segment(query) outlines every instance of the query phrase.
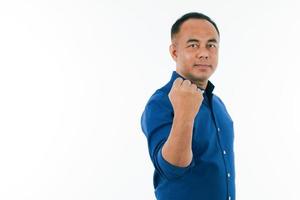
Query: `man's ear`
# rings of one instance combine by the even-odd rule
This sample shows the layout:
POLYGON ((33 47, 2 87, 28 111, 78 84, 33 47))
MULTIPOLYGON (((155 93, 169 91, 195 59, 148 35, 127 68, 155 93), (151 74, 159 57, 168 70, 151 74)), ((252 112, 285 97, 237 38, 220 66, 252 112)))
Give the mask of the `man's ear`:
POLYGON ((177 61, 177 48, 175 44, 173 43, 169 46, 169 50, 170 54, 175 62, 177 61))

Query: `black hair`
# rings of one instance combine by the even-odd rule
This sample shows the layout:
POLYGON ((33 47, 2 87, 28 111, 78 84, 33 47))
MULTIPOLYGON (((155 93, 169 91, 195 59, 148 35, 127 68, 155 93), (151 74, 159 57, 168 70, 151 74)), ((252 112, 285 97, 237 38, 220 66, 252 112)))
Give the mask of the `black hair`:
POLYGON ((218 28, 216 24, 211 18, 204 14, 196 12, 191 12, 184 15, 178 19, 177 20, 172 26, 171 31, 171 39, 173 39, 176 34, 180 31, 180 28, 183 23, 189 19, 201 19, 206 20, 212 24, 215 28, 219 36, 220 34, 218 28))

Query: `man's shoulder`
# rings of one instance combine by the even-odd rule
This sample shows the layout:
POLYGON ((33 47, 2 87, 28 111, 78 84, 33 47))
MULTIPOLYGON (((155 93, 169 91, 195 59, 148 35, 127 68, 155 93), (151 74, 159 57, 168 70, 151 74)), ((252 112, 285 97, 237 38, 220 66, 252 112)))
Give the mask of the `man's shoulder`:
POLYGON ((218 106, 216 107, 215 108, 219 110, 220 109, 222 111, 226 111, 224 112, 228 114, 228 116, 230 116, 227 110, 227 106, 226 108, 224 101, 223 103, 223 99, 222 101, 221 98, 216 95, 214 95, 214 104, 218 106))
POLYGON ((169 94, 171 88, 171 84, 173 84, 169 81, 170 82, 164 83, 166 84, 155 90, 155 91, 150 97, 148 103, 151 102, 168 102, 169 100, 168 94, 169 94))
POLYGON ((151 105, 150 106, 154 104, 162 106, 167 106, 167 108, 170 104, 170 103, 169 99, 168 94, 163 86, 162 88, 158 89, 152 94, 147 103, 147 106, 151 105))
POLYGON ((146 109, 156 110, 157 108, 160 112, 163 111, 172 111, 173 109, 172 105, 169 98, 170 86, 170 82, 169 82, 163 86, 155 91, 150 97, 146 105, 146 109))
POLYGON ((221 107, 225 108, 226 109, 225 103, 223 101, 220 97, 214 94, 213 96, 214 96, 213 100, 214 98, 214 103, 220 106, 221 107))
POLYGON ((172 87, 173 83, 174 80, 173 80, 176 75, 176 72, 173 72, 172 75, 171 79, 158 89, 151 95, 146 105, 146 108, 153 107, 159 108, 165 110, 163 109, 172 110, 172 108, 173 108, 169 98, 169 93, 172 87))
POLYGON ((219 96, 215 94, 213 94, 214 100, 220 102, 222 102, 223 104, 223 102, 219 96))

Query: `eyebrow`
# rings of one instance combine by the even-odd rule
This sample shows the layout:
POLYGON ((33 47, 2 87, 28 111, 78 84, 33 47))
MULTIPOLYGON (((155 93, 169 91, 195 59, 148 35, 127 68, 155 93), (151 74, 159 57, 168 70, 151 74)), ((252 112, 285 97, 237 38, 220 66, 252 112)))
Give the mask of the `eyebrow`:
POLYGON ((209 39, 208 42, 210 42, 217 43, 218 41, 217 40, 213 38, 214 39, 209 39))
MULTIPOLYGON (((198 39, 190 38, 192 39, 188 39, 186 43, 190 43, 195 42, 199 43, 200 41, 198 39)), ((209 42, 217 43, 217 41, 214 37, 213 39, 210 39, 206 42, 210 43, 209 42)))

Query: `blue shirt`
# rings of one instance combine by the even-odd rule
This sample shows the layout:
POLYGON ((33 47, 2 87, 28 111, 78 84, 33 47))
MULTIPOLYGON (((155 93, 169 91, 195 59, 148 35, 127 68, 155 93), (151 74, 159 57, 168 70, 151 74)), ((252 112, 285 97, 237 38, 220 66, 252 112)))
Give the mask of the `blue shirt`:
POLYGON ((224 104, 219 97, 213 94, 214 85, 209 81, 203 95, 204 99, 196 116, 194 122, 192 142, 193 159, 190 165, 186 167, 179 167, 171 164, 164 159, 161 152, 162 147, 167 139, 171 129, 174 115, 173 108, 169 100, 168 96, 174 80, 179 77, 184 78, 174 71, 170 81, 164 86, 156 91, 150 98, 141 117, 141 123, 142 129, 147 139, 149 152, 153 164, 155 169, 153 179, 155 194, 157 200, 235 200, 235 180, 234 157, 233 145, 234 137, 233 121, 228 113, 224 104))

